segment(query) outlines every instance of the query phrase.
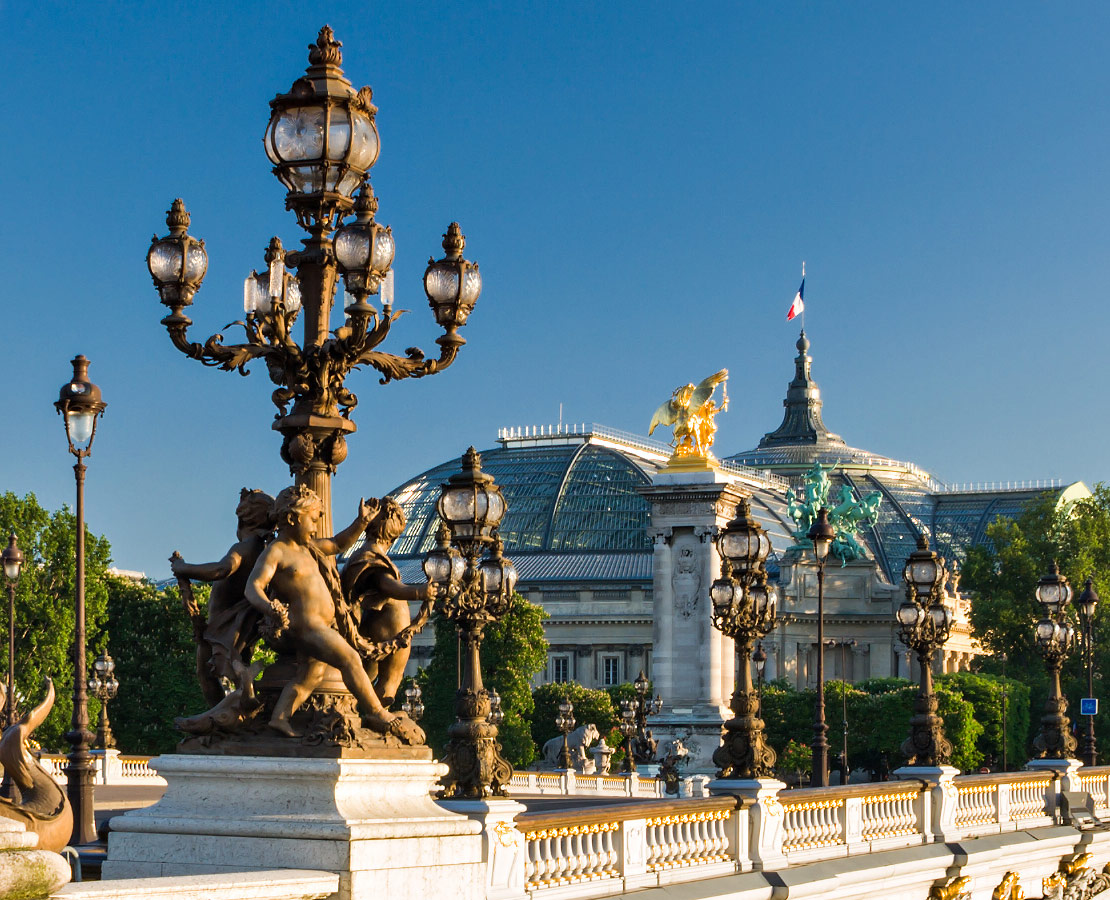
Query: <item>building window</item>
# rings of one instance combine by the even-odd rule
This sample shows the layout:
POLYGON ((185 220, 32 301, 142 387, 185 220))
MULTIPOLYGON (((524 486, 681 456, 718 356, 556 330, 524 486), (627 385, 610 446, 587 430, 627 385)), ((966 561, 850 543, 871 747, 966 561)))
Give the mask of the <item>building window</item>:
POLYGON ((620 660, 619 656, 602 656, 601 661, 602 673, 602 686, 613 686, 621 683, 620 660))
POLYGON ((550 660, 550 681, 557 683, 564 683, 569 681, 569 659, 565 656, 553 656, 550 660))

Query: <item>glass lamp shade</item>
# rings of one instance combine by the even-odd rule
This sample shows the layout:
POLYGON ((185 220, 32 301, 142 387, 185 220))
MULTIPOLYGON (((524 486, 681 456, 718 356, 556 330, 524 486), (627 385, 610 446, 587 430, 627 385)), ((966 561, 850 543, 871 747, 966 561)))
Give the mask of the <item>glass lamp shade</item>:
POLYGON ((496 690, 490 689, 489 693, 490 709, 487 719, 489 723, 495 726, 500 725, 504 719, 504 713, 502 709, 500 697, 496 690))
POLYGON ((485 543, 490 541, 506 510, 504 497, 491 476, 481 471, 480 456, 471 446, 462 458, 462 472, 450 477, 443 486, 437 509, 441 518, 447 525, 455 541, 464 542, 477 541, 485 543))
POLYGON ((728 523, 717 539, 717 549, 722 558, 729 560, 732 567, 742 575, 753 572, 762 566, 770 552, 771 546, 769 538, 758 522, 751 514, 750 500, 745 497, 738 502, 736 517, 728 523))
POLYGON ((941 604, 933 604, 928 608, 927 613, 932 620, 935 628, 939 631, 947 629, 951 623, 951 614, 947 607, 941 604))
POLYGON ((912 603, 902 603, 896 613, 896 618, 901 626, 911 629, 916 627, 919 622, 923 619, 924 613, 919 607, 912 603))
POLYGON ((106 654, 101 654, 94 662, 94 671, 102 678, 106 679, 111 677, 114 672, 114 660, 106 654))
POLYGON ((203 243, 187 234, 190 217, 181 198, 176 198, 167 214, 167 224, 171 233, 163 237, 154 236, 147 257, 148 270, 164 304, 176 310, 190 305, 206 274, 208 259, 203 243))
POLYGON ((934 552, 929 549, 927 536, 920 532, 917 537, 917 548, 908 557, 903 572, 903 579, 907 586, 907 590, 912 590, 919 603, 923 603, 934 594, 937 587, 947 579, 942 559, 934 552))
POLYGON ((642 697, 647 694, 650 686, 649 680, 643 670, 641 670, 634 682, 634 687, 638 694, 642 697))
POLYGON ((268 287, 268 276, 260 276, 253 270, 246 278, 244 284, 244 311, 247 315, 254 313, 264 314, 269 312, 271 308, 271 299, 268 287))
POLYGON ((14 583, 19 579, 24 558, 22 551, 18 548, 16 535, 11 533, 7 547, 0 554, 5 578, 10 582, 14 583))
POLYGON ((649 701, 649 714, 653 715, 657 714, 662 710, 663 702, 660 695, 656 695, 656 697, 649 701))
POLYGON ((65 421, 66 433, 73 453, 85 453, 90 449, 95 434, 97 418, 102 414, 106 406, 101 397, 100 389, 88 380, 89 359, 80 354, 72 360, 73 378, 63 385, 59 392, 59 399, 54 405, 65 421))
POLYGON ((827 558, 832 542, 835 538, 835 531, 828 519, 828 510, 823 508, 818 511, 818 516, 806 535, 813 544, 816 559, 822 562, 827 558))
POLYGON ((356 220, 337 229, 334 241, 336 257, 343 272, 347 289, 353 293, 375 293, 392 264, 395 252, 395 243, 390 227, 378 224, 373 220, 378 204, 368 183, 360 189, 355 205, 356 220))
POLYGON ((748 597, 752 607, 752 611, 758 619, 765 616, 769 605, 770 595, 765 585, 757 583, 751 586, 748 590, 748 597))
POLYGON ((1066 577, 1060 573, 1058 565, 1054 562, 1049 572, 1040 578, 1036 590, 1036 597, 1051 618, 1056 618, 1071 598, 1072 590, 1066 577))
POLYGON ((315 44, 309 46, 309 66, 304 77, 296 81, 288 93, 279 95, 270 102, 272 113, 263 138, 266 153, 274 167, 273 172, 285 186, 292 202, 310 195, 332 194, 341 209, 350 209, 350 198, 378 158, 380 142, 375 122, 376 108, 371 101, 372 93, 367 86, 356 92, 341 71, 341 44, 335 40, 331 29, 325 26, 315 44))
POLYGON ((733 608, 733 603, 737 587, 732 579, 720 579, 713 582, 710 589, 710 596, 714 611, 720 616, 727 616, 733 608))
POLYGON ((1093 585, 1093 578, 1087 577, 1083 591, 1075 598, 1075 603, 1083 617, 1088 620, 1093 617, 1095 610, 1100 599, 1093 585))
POLYGON ((452 222, 443 238, 444 258, 440 260, 430 259, 424 275, 424 288, 437 323, 448 332, 452 332, 465 324, 476 303, 483 286, 477 263, 470 262, 463 258, 462 252, 465 247, 465 239, 457 222, 452 222))
POLYGON ((517 574, 512 562, 504 558, 501 554, 501 542, 499 537, 495 537, 494 552, 479 565, 479 577, 481 588, 486 595, 492 597, 511 596, 517 579, 517 574))
POLYGON ((450 583, 457 583, 461 580, 466 564, 460 555, 449 546, 449 533, 446 526, 441 522, 436 533, 436 547, 427 554, 423 562, 423 569, 429 583, 445 584, 450 583))
POLYGON ((1052 620, 1041 620, 1036 627, 1036 640, 1042 644, 1047 644, 1051 642, 1055 634, 1057 626, 1052 620))

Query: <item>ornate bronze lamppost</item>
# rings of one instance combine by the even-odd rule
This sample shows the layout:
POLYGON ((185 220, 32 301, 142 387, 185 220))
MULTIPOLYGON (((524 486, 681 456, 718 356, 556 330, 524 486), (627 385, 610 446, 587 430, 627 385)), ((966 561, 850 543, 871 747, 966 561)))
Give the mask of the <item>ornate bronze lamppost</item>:
POLYGON ((76 481, 76 544, 74 666, 73 707, 70 731, 65 736, 71 747, 65 772, 67 779, 67 793, 73 813, 74 822, 71 845, 86 844, 96 839, 93 797, 94 760, 90 752, 90 741, 95 737, 89 730, 86 674, 84 498, 85 458, 90 455, 98 421, 106 406, 101 397, 100 389, 88 379, 89 360, 80 354, 72 360, 73 377, 61 387, 55 407, 63 417, 69 450, 77 459, 74 469, 76 481))
POLYGON ((631 774, 635 769, 635 765, 633 749, 633 738, 637 731, 635 701, 628 699, 623 699, 620 704, 621 708, 620 719, 618 726, 624 739, 624 749, 625 753, 621 768, 622 774, 631 774))
POLYGON ((1050 691, 1041 720, 1041 730, 1034 740, 1035 758, 1060 759, 1070 758, 1076 749, 1077 741, 1070 731, 1070 719, 1066 716, 1067 702, 1061 690, 1060 673, 1074 638, 1074 630, 1067 620, 1067 607, 1072 595, 1072 589, 1066 577, 1060 574, 1058 565, 1054 562, 1049 573, 1039 578, 1035 594, 1044 611, 1044 616, 1036 627, 1036 645, 1045 662, 1050 681, 1050 691))
POLYGON ((762 700, 762 695, 765 673, 765 669, 768 657, 763 647, 762 641, 760 641, 751 657, 752 662, 755 664, 757 679, 757 695, 761 708, 762 700))
POLYGON ((569 699, 565 699, 558 704, 558 713, 554 723, 562 736, 562 745, 560 750, 558 768, 566 770, 574 769, 574 761, 569 748, 568 735, 574 729, 576 722, 573 714, 574 710, 573 703, 569 699))
POLYGON ((4 721, 6 728, 14 723, 16 718, 15 701, 14 678, 15 637, 14 614, 16 587, 19 579, 24 558, 22 551, 18 547, 15 532, 10 535, 9 543, 0 556, 6 581, 8 586, 8 665, 4 721))
MULTIPOLYGON (((1093 634, 1095 610, 1100 599, 1093 585, 1093 578, 1088 577, 1083 590, 1074 601, 1079 612, 1083 635, 1088 692, 1086 697, 1094 699, 1093 676, 1093 634)), ((1094 716, 1088 713, 1083 746, 1081 754, 1085 766, 1097 766, 1097 757, 1094 716)))
POLYGON ((456 695, 457 721, 448 728, 449 740, 443 761, 451 768, 444 778, 441 796, 456 799, 504 796, 513 770, 509 762, 501 756, 496 724, 491 720, 492 696, 483 685, 480 663, 480 646, 485 625, 502 617, 510 608, 517 577, 513 564, 502 555, 502 543, 496 531, 506 509, 504 498, 491 476, 481 471, 479 454, 471 446, 462 459, 462 472, 451 477, 443 487, 437 508, 443 524, 438 535, 438 546, 425 558, 424 567, 428 580, 441 586, 436 608, 458 628, 462 652, 460 685, 456 695))
POLYGON ((951 612, 943 602, 942 586, 948 581, 943 559, 928 548, 928 540, 924 534, 918 534, 917 549, 908 557, 903 573, 906 597, 896 613, 900 640, 917 654, 920 671, 920 683, 911 720, 911 734, 901 749, 910 766, 938 767, 948 765, 953 749, 943 732, 943 720, 937 713, 938 702, 933 689, 932 664, 936 650, 944 645, 949 637, 953 621, 951 612))
POLYGON ((767 583, 765 562, 771 548, 768 536, 751 514, 750 500, 743 498, 738 503, 736 516, 716 538, 716 548, 722 560, 721 577, 711 584, 712 622, 716 628, 735 641, 744 664, 740 666, 741 679, 731 699, 732 718, 724 724, 721 744, 713 753, 713 763, 718 766, 718 778, 751 779, 772 776, 776 755, 764 738, 760 695, 755 690, 748 661, 755 641, 765 636, 774 626, 776 619, 776 590, 767 583))
POLYGON ((101 706, 96 739, 98 745, 103 751, 115 747, 115 740, 112 734, 107 709, 108 701, 114 699, 118 691, 119 682, 114 673, 114 659, 105 651, 98 656, 93 665, 93 674, 88 680, 88 688, 90 693, 101 702, 101 706))
POLYGON ((655 762, 658 743, 650 734, 647 727, 647 717, 660 713, 663 705, 662 697, 657 695, 653 698, 649 695, 651 684, 642 668, 633 684, 636 695, 628 701, 633 712, 636 729, 632 744, 632 755, 635 763, 645 765, 655 762))
POLYGON ((815 704, 814 738, 812 742, 812 763, 811 786, 828 786, 828 747, 827 734, 828 728, 825 715, 824 668, 825 647, 824 642, 824 616, 823 593, 825 565, 832 542, 835 538, 835 531, 828 519, 828 509, 821 508, 816 519, 807 534, 808 539, 812 542, 818 571, 817 662, 817 698, 815 704))
POLYGON ((395 247, 391 229, 374 222, 378 204, 369 182, 369 172, 379 156, 379 139, 370 87, 355 91, 341 70, 341 45, 326 25, 309 49, 309 68, 288 92, 270 102, 272 113, 263 141, 275 175, 287 189, 286 205, 307 235, 302 250, 287 251, 275 236, 265 253, 266 271, 248 275, 244 288, 245 343, 227 344, 219 333, 198 344, 186 338, 191 321, 184 313, 204 279, 208 262, 204 243, 188 234, 190 218, 181 199, 175 200, 167 216, 168 235, 154 238, 146 261, 162 303, 172 311, 162 321, 177 349, 203 364, 246 374, 249 362, 261 358, 276 389, 271 396, 279 412, 272 428, 282 434, 281 454, 297 481, 312 488, 324 506, 317 533, 331 535, 331 475, 347 455, 346 436, 357 429, 349 417, 358 400, 343 382, 356 365, 378 369, 382 382, 434 374, 451 365, 465 341, 459 334, 482 291, 478 267, 461 256, 466 243, 457 223, 452 223, 443 239, 444 258, 428 262, 423 285, 436 320, 443 330, 438 358, 426 359, 418 347, 398 356, 375 349, 386 339, 394 319, 391 270, 395 247), (348 297, 345 322, 333 332, 330 320, 339 276, 345 280, 348 297), (305 333, 299 345, 292 334, 299 316, 305 333), (381 290, 381 310, 367 301, 381 290), (353 211, 354 221, 341 224, 353 211))

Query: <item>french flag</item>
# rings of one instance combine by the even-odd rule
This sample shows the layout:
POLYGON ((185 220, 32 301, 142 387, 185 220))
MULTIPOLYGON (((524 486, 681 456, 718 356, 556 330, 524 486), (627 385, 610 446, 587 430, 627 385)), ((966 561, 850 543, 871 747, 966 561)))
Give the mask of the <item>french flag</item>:
POLYGON ((801 284, 794 298, 787 315, 787 321, 793 320, 798 315, 804 311, 804 283, 805 279, 803 274, 801 284))

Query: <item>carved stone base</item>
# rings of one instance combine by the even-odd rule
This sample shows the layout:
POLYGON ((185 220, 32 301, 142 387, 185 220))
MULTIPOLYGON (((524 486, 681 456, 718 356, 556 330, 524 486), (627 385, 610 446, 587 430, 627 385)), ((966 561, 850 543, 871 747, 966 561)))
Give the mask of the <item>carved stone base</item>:
POLYGON ((367 897, 445 897, 483 900, 482 824, 436 804, 430 796, 446 766, 428 760, 318 759, 169 755, 156 758, 151 764, 167 781, 166 792, 157 804, 113 818, 103 878, 110 879, 281 869, 334 871, 340 874, 339 900, 367 897))

